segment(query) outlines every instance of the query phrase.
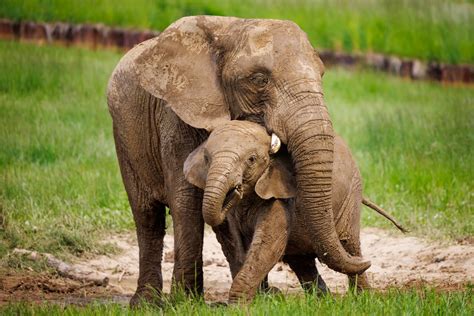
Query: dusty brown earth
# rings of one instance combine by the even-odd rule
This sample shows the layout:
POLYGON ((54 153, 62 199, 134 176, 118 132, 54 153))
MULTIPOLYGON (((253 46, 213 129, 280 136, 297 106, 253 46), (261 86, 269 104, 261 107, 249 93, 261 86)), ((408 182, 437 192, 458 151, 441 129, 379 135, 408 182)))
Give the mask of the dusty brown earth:
MULTIPOLYGON (((444 290, 461 290, 465 285, 474 281, 474 245, 471 239, 454 245, 429 242, 423 239, 366 227, 361 233, 364 256, 372 261, 372 265, 368 272, 369 279, 374 289, 383 290, 392 287, 410 287, 426 285, 444 290)), ((85 261, 76 261, 72 265, 92 275, 108 277, 110 281, 108 287, 99 287, 87 282, 81 282, 48 275, 29 275, 7 274, 0 278, 0 304, 15 300, 41 301, 47 300, 77 303, 86 302, 93 298, 106 298, 113 301, 126 302, 135 290, 138 271, 138 249, 134 234, 113 236, 107 241, 115 244, 121 250, 119 254, 111 256, 101 256, 85 261)), ((204 274, 206 299, 210 301, 224 301, 231 284, 230 270, 220 247, 212 232, 205 234, 204 249, 204 274)), ((270 284, 277 287, 285 293, 293 293, 302 291, 295 276, 286 264, 278 263, 269 274, 270 284)), ((347 276, 335 272, 318 263, 318 268, 332 292, 343 293, 347 287, 347 276)), ((164 288, 165 292, 169 292, 173 263, 173 235, 166 235, 165 242, 163 264, 164 288)))

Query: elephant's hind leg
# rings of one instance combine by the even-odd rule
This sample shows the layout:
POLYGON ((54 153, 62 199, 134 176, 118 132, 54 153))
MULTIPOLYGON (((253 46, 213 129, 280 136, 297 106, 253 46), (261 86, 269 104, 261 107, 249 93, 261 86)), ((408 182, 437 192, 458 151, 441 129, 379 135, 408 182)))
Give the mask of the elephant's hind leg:
POLYGON ((298 255, 288 255, 283 258, 283 261, 289 264, 290 268, 294 271, 297 276, 300 283, 304 290, 308 292, 314 292, 319 295, 324 294, 329 294, 330 292, 321 276, 318 271, 316 265, 314 256, 298 255))

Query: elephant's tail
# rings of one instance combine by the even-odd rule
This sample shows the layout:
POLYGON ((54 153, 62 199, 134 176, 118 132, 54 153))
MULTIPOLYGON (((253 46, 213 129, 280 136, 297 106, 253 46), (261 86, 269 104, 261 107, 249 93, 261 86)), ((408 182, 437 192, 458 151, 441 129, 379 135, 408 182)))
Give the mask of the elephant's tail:
POLYGON ((402 226, 389 214, 379 206, 374 203, 365 197, 363 197, 362 202, 363 204, 372 209, 393 223, 398 229, 404 233, 410 232, 402 226))

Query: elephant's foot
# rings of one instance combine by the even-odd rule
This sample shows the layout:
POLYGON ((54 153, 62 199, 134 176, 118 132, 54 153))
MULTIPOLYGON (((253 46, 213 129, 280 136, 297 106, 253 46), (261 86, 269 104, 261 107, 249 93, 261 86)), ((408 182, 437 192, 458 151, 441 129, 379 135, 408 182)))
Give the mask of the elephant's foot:
POLYGON ((329 289, 323 279, 319 276, 318 277, 317 281, 316 281, 309 285, 309 287, 307 289, 308 292, 313 294, 317 296, 318 297, 326 296, 327 295, 331 295, 331 293, 329 289))
POLYGON ((226 306, 230 305, 226 302, 220 301, 216 302, 212 302, 208 303, 208 306, 212 308, 228 307, 226 306))
POLYGON ((245 291, 237 291, 231 288, 228 301, 229 305, 238 304, 249 304, 253 299, 256 293, 256 289, 249 289, 245 291))
POLYGON ((317 297, 321 297, 329 295, 330 296, 332 295, 331 291, 330 291, 325 282, 319 274, 313 279, 315 280, 308 282, 301 282, 302 287, 306 293, 308 293, 317 297))
POLYGON ((181 262, 181 264, 185 265, 185 268, 180 268, 175 264, 172 281, 171 290, 171 297, 178 299, 182 297, 198 297, 203 296, 204 292, 202 266, 202 264, 197 265, 193 262, 186 265, 186 262, 181 262))
POLYGON ((233 304, 240 303, 245 304, 250 303, 255 296, 256 293, 271 295, 278 295, 283 293, 277 287, 269 286, 264 288, 261 287, 257 289, 259 290, 255 290, 255 288, 247 287, 246 291, 236 291, 232 286, 229 295, 229 304, 233 304))
POLYGON ((349 284, 349 291, 359 293, 366 290, 370 290, 371 288, 370 284, 369 284, 367 275, 368 274, 364 273, 360 275, 352 275, 348 276, 349 284))
POLYGON ((265 294, 274 295, 282 294, 282 292, 279 288, 272 286, 267 286, 269 287, 261 288, 259 289, 259 293, 265 294))
POLYGON ((275 295, 283 293, 276 287, 272 286, 269 285, 268 280, 268 274, 263 281, 260 284, 258 291, 258 293, 264 294, 275 295))
POLYGON ((137 308, 141 305, 146 304, 150 304, 155 305, 159 307, 163 306, 162 292, 159 290, 150 286, 140 287, 135 292, 130 301, 130 308, 137 308))
POLYGON ((288 255, 283 258, 283 261, 289 264, 290 268, 294 271, 298 278, 302 287, 305 291, 314 295, 318 296, 331 295, 330 291, 325 282, 319 273, 316 265, 314 256, 302 255, 288 255))

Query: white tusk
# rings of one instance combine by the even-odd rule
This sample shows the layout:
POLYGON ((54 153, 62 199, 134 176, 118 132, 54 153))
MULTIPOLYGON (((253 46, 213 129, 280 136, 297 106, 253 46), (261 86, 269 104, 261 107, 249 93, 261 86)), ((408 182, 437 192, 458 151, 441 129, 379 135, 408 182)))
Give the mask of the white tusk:
POLYGON ((277 135, 273 133, 272 132, 271 140, 271 144, 270 153, 274 154, 278 152, 281 146, 281 141, 277 135))

